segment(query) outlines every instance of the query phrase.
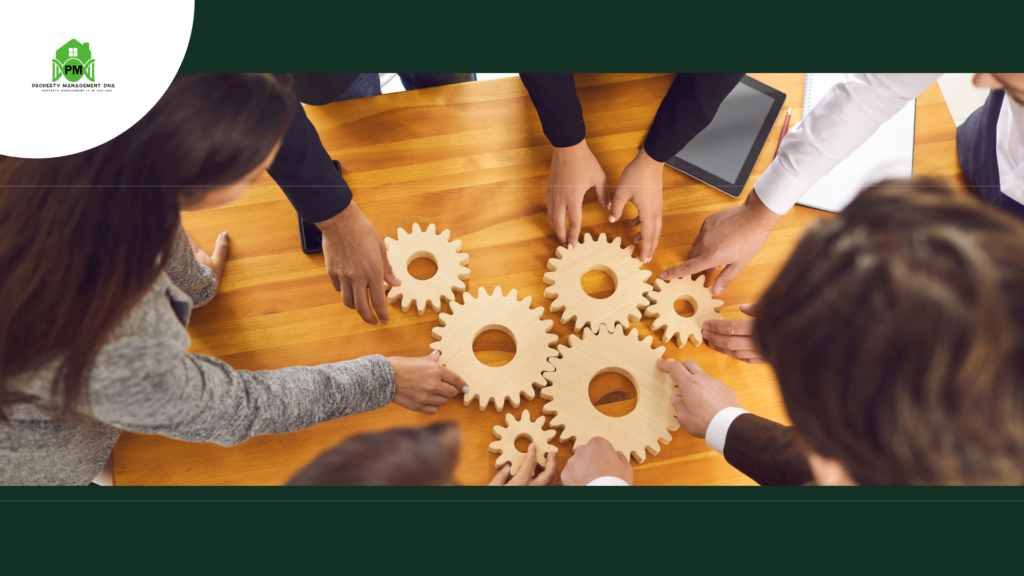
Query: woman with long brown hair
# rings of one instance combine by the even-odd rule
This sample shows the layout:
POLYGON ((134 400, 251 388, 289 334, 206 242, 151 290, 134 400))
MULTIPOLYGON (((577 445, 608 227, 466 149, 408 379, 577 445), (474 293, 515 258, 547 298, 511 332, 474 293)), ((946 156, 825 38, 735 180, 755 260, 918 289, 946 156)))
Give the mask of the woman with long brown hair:
POLYGON ((185 328, 194 300, 178 288, 197 267, 181 228, 179 211, 211 208, 235 200, 272 161, 292 115, 289 79, 283 74, 180 75, 149 114, 113 141, 78 155, 41 161, 0 157, 0 463, 0 484, 85 485, 102 469, 121 429, 230 446, 255 435, 292 431, 338 417, 379 408, 391 402, 430 414, 466 384, 438 363, 436 356, 420 358, 369 356, 345 362, 258 372, 237 371, 218 359, 186 353, 190 341, 185 328))

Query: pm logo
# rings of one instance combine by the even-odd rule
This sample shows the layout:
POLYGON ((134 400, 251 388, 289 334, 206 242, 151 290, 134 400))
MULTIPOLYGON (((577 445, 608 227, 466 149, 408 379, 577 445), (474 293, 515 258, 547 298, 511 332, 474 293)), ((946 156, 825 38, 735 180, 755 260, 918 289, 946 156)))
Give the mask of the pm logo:
POLYGON ((88 43, 83 44, 74 39, 72 39, 59 48, 56 52, 56 57, 52 61, 52 81, 55 82, 63 76, 68 81, 74 83, 81 79, 84 74, 90 82, 95 82, 95 63, 88 43))

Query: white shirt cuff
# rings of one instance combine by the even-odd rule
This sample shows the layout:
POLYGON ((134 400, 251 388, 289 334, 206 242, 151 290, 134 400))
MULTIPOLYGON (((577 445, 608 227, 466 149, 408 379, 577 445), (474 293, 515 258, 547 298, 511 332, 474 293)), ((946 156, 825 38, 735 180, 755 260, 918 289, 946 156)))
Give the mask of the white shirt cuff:
POLYGON ((785 215, 797 202, 804 193, 811 188, 812 183, 802 180, 791 173, 781 164, 781 156, 775 159, 755 183, 754 188, 759 198, 765 206, 778 215, 785 215))
POLYGON ((624 480, 620 478, 612 476, 603 476, 592 481, 586 486, 629 486, 629 484, 624 480))
POLYGON ((710 423, 706 435, 706 441, 707 445, 720 454, 724 454, 724 450, 728 431, 733 421, 742 414, 749 413, 745 410, 737 407, 727 407, 717 413, 710 423))

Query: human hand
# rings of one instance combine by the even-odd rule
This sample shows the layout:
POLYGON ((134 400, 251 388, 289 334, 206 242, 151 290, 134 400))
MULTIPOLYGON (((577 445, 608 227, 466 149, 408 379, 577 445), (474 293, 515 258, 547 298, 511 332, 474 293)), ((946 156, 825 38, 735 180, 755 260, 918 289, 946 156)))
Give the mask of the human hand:
POLYGON ((715 278, 712 289, 715 297, 719 296, 728 284, 746 267, 762 246, 772 228, 781 217, 765 206, 757 196, 756 191, 752 191, 744 203, 710 215, 706 218, 690 251, 685 262, 662 272, 659 278, 667 280, 703 273, 710 274, 720 266, 726 266, 715 278))
POLYGON ((604 207, 608 205, 606 186, 607 181, 605 173, 584 138, 578 145, 562 148, 555 148, 552 158, 546 200, 549 221, 558 238, 560 244, 571 250, 578 244, 582 222, 582 205, 585 194, 591 188, 595 188, 599 204, 604 207), (569 223, 568 233, 566 229, 566 215, 567 211, 569 223))
POLYGON ((601 437, 594 437, 585 444, 576 446, 575 453, 567 462, 562 473, 562 480, 563 486, 585 486, 599 478, 609 476, 620 478, 633 486, 633 470, 629 463, 629 458, 620 451, 616 451, 609 441, 601 437))
POLYGON ((468 392, 466 382, 458 375, 446 367, 438 363, 439 354, 436 350, 426 356, 417 358, 401 357, 390 357, 386 358, 391 365, 395 375, 395 394, 392 402, 411 410, 432 415, 437 413, 439 407, 445 405, 449 399, 457 395, 460 391, 464 393, 468 392))
POLYGON ((656 161, 649 157, 642 147, 638 154, 622 172, 612 201, 607 206, 610 213, 609 221, 614 223, 620 218, 627 202, 632 202, 637 209, 639 215, 630 223, 631 230, 641 226, 641 230, 632 237, 633 244, 642 242, 640 258, 646 265, 653 256, 659 240, 662 227, 663 193, 663 171, 664 163, 656 161))
POLYGON ((703 372, 697 363, 691 360, 680 362, 658 359, 657 364, 658 368, 672 376, 680 391, 679 395, 673 396, 670 400, 675 409, 678 422, 692 435, 698 438, 705 438, 710 422, 718 412, 727 407, 739 407, 737 396, 734 390, 703 372))
POLYGON ((341 293, 343 302, 346 307, 355 309, 366 323, 376 326, 378 317, 383 324, 387 324, 389 320, 388 308, 383 283, 395 286, 401 285, 401 281, 395 277, 387 257, 385 245, 373 226, 353 200, 345 210, 328 220, 315 224, 323 233, 323 251, 327 270, 335 289, 341 293))
POLYGON ((211 269, 218 280, 221 281, 225 264, 228 257, 229 249, 229 237, 227 232, 223 232, 217 237, 212 256, 208 255, 191 236, 187 234, 195 259, 200 263, 211 269))
POLYGON ((530 480, 536 466, 536 443, 531 443, 527 451, 526 458, 517 473, 510 478, 510 463, 505 464, 488 484, 488 486, 550 486, 555 483, 557 476, 556 452, 552 451, 547 453, 545 466, 542 472, 530 480), (531 467, 530 463, 534 463, 531 467))
MULTIPOLYGON (((702 330, 703 339, 711 349, 752 364, 762 364, 767 363, 754 343, 752 336, 755 321, 751 319, 738 319, 736 320, 710 320, 703 323, 702 330)), ((740 311, 749 316, 755 316, 754 306, 748 305, 740 305, 740 311)))

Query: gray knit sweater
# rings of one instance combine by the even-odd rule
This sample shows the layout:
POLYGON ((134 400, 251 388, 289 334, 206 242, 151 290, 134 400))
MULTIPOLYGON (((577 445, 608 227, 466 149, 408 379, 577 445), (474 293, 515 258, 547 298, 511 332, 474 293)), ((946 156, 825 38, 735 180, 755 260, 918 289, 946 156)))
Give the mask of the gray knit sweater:
POLYGON ((103 467, 121 430, 163 435, 181 440, 234 445, 256 435, 294 431, 334 418, 384 407, 394 396, 394 374, 388 361, 379 355, 312 367, 294 367, 258 372, 236 370, 214 357, 185 353, 191 341, 185 329, 194 302, 207 303, 217 291, 211 271, 195 261, 184 232, 180 230, 172 263, 100 351, 87 383, 87 405, 74 418, 58 420, 59 408, 52 391, 56 362, 37 371, 16 376, 6 385, 16 403, 6 406, 8 421, 0 421, 0 485, 87 485, 103 467), (187 288, 191 297, 174 284, 187 288))

